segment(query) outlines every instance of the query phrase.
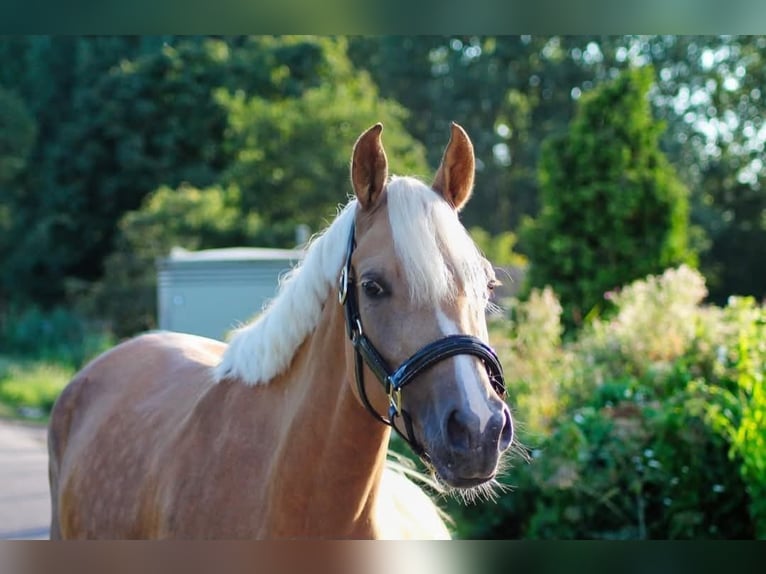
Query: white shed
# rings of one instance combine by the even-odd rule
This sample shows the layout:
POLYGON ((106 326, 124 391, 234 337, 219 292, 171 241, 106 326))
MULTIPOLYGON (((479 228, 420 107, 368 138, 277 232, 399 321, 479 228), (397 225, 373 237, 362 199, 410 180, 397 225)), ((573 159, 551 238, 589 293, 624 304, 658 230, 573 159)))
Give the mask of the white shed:
POLYGON ((275 296, 280 277, 300 262, 304 255, 302 250, 255 248, 233 248, 192 251, 174 248, 169 256, 158 261, 158 321, 160 329, 191 333, 222 340, 231 329, 246 322, 263 309, 264 305, 275 296))

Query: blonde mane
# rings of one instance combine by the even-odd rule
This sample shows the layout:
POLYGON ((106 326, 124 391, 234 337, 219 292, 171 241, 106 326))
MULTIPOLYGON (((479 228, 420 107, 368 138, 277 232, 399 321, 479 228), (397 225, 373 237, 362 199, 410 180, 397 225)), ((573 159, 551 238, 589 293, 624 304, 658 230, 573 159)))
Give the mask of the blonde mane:
MULTIPOLYGON (((286 369, 299 346, 318 324, 324 302, 336 286, 345 255, 348 235, 357 210, 357 199, 351 199, 329 227, 312 241, 302 263, 283 278, 277 296, 254 321, 232 332, 228 348, 213 373, 215 381, 234 376, 249 385, 266 384, 286 369)), ((468 295, 486 300, 487 271, 484 260, 452 208, 435 192, 419 180, 409 177, 392 177, 387 186, 389 220, 396 252, 400 260, 413 299, 420 302, 437 301, 454 296, 456 283, 468 295)))

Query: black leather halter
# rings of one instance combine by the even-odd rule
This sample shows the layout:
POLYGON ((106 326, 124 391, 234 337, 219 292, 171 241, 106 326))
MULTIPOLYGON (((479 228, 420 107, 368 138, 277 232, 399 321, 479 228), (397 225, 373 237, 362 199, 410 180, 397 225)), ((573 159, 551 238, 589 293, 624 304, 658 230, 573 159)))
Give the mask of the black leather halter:
POLYGON ((378 420, 392 427, 411 447, 420 457, 429 458, 415 439, 410 416, 402 407, 401 394, 403 388, 414 380, 423 371, 439 362, 459 354, 474 355, 481 360, 489 376, 489 380, 497 394, 504 399, 506 391, 502 367, 494 350, 475 336, 460 334, 447 336, 432 342, 417 351, 392 372, 387 363, 364 333, 358 306, 356 285, 351 260, 355 246, 355 223, 351 225, 346 260, 341 272, 339 286, 339 301, 344 307, 348 335, 355 349, 355 378, 360 397, 367 410, 378 420), (375 411, 368 398, 364 384, 363 361, 383 385, 389 400, 388 419, 375 411), (401 416, 406 426, 406 435, 399 430, 394 423, 396 416, 401 416))

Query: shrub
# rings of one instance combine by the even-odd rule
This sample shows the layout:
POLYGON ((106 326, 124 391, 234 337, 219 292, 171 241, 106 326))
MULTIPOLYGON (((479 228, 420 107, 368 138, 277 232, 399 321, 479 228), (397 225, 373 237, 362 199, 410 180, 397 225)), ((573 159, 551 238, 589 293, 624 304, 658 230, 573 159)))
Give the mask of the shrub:
POLYGON ((48 416, 58 396, 64 387, 71 379, 75 372, 74 368, 60 364, 41 361, 8 359, 0 357, 0 402, 14 408, 19 413, 27 412, 40 417, 48 416))
POLYGON ((702 396, 697 409, 703 412, 709 422, 729 443, 729 457, 739 468, 740 475, 745 484, 750 503, 749 510, 759 538, 766 539, 766 381, 764 375, 766 371, 766 309, 756 306, 752 298, 734 298, 730 299, 721 317, 719 339, 715 347, 717 356, 717 377, 695 379, 695 387, 702 396))
POLYGON ((512 299, 508 302, 507 317, 504 321, 496 321, 492 327, 493 339, 504 367, 507 386, 510 394, 510 402, 519 412, 524 413, 522 434, 525 441, 548 433, 552 422, 558 417, 562 408, 559 389, 571 368, 572 354, 562 348, 561 306, 550 287, 541 291, 533 290, 527 300, 512 299))
POLYGON ((6 313, 0 313, 0 348, 3 354, 58 363, 78 369, 88 360, 111 346, 114 341, 109 332, 102 329, 99 325, 87 320, 77 313, 62 307, 45 310, 37 306, 11 307, 6 313))
POLYGON ((702 306, 705 284, 698 272, 683 266, 630 284, 611 296, 616 310, 611 318, 595 320, 572 340, 561 342, 558 301, 551 291, 533 295, 527 303, 513 302, 503 327, 495 327, 504 361, 516 417, 538 433, 521 432, 531 451, 532 462, 512 467, 503 481, 513 488, 494 505, 450 509, 458 521, 460 535, 470 537, 587 538, 737 538, 764 537, 766 521, 766 405, 763 375, 766 365, 766 311, 751 300, 733 298, 725 308, 702 306))

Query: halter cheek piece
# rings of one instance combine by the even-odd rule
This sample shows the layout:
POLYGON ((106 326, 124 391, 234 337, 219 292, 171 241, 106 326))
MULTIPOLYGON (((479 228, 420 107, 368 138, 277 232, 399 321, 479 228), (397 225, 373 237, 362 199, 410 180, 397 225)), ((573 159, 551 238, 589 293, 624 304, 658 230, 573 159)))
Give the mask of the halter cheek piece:
POLYGON ((364 405, 374 418, 392 427, 411 447, 415 453, 427 459, 427 454, 415 439, 411 419, 406 410, 402 408, 401 390, 414 380, 423 371, 439 362, 460 354, 474 355, 481 360, 489 376, 489 381, 500 398, 505 398, 506 391, 502 367, 494 350, 478 338, 470 335, 450 335, 430 343, 416 352, 392 372, 387 363, 364 333, 357 301, 357 288, 351 263, 352 255, 355 248, 355 226, 352 222, 345 263, 340 275, 339 292, 339 301, 344 307, 347 332, 355 350, 355 377, 359 395, 364 405), (383 385, 389 401, 388 418, 381 416, 373 407, 368 398, 364 383, 363 363, 367 365, 383 385), (406 435, 399 430, 394 423, 396 416, 402 416, 406 429, 406 435))

